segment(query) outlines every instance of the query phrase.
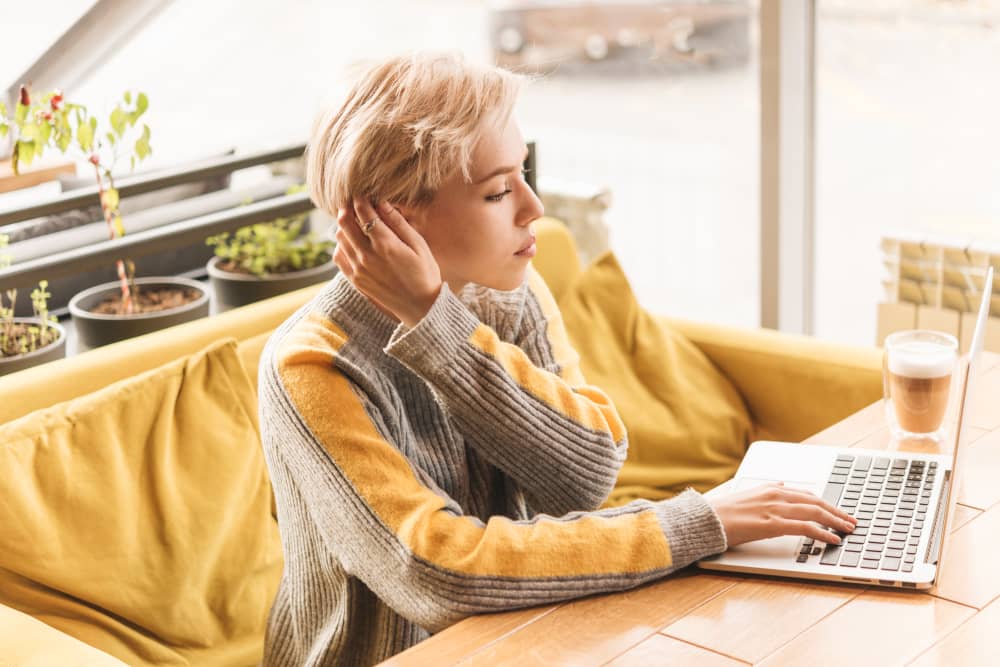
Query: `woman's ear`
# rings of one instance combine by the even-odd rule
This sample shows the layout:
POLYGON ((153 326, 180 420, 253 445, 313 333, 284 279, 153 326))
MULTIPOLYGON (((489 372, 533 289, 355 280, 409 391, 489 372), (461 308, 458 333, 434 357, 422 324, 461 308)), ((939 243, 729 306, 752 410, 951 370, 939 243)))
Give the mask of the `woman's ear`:
POLYGON ((413 206, 397 205, 389 203, 399 211, 410 225, 419 232, 423 232, 424 225, 426 221, 423 209, 413 206))

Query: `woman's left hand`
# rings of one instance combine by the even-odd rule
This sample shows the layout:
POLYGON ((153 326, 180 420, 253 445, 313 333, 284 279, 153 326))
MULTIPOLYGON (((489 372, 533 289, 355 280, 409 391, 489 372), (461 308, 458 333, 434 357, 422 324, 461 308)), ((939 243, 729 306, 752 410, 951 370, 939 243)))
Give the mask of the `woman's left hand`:
POLYGON ((377 212, 367 200, 354 199, 352 207, 338 211, 337 247, 334 253, 334 260, 338 267, 359 291, 391 313, 409 327, 415 326, 428 312, 439 294, 442 284, 440 269, 425 240, 408 222, 399 211, 384 201, 379 203, 377 212), (376 221, 366 237, 363 228, 372 221, 376 221))

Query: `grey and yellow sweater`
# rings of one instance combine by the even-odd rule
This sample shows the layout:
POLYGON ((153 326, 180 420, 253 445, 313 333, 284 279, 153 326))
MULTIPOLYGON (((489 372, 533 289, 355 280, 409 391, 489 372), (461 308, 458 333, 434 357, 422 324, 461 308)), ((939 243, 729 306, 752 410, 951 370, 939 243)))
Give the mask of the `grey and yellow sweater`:
POLYGON ((597 510, 612 488, 627 450, 626 431, 608 396, 584 382, 554 301, 538 274, 531 269, 522 288, 507 293, 469 285, 457 296, 445 286, 427 316, 411 330, 383 314, 341 275, 281 327, 268 342, 260 366, 259 389, 263 444, 275 494, 286 567, 268 624, 264 666, 374 664, 469 615, 555 602, 595 593, 622 590, 653 580, 726 547, 722 525, 706 501, 692 490, 665 502, 637 501, 620 508, 597 510))

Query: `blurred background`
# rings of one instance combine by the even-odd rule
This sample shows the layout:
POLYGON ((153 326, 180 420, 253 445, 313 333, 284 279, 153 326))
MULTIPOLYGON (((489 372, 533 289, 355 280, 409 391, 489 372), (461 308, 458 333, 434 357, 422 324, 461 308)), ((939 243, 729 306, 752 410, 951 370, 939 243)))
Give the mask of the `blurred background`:
MULTIPOLYGON (((95 110, 111 106, 125 88, 147 92, 154 153, 141 169, 153 169, 222 154, 305 142, 319 109, 336 98, 345 75, 355 63, 412 49, 457 50, 472 58, 536 74, 516 110, 526 138, 536 141, 539 187, 601 195, 610 242, 645 307, 677 317, 752 327, 761 325, 761 7, 758 0, 590 2, 450 0, 369 0, 363 3, 295 0, 176 0, 148 5, 144 19, 124 34, 109 28, 107 41, 94 40, 94 55, 60 87, 95 110)), ((885 298, 885 268, 879 239, 894 231, 962 234, 962 238, 995 239, 1000 225, 1000 0, 816 0, 812 27, 814 97, 812 311, 806 331, 832 341, 870 345, 876 342, 877 304, 885 298)), ((8 88, 96 3, 86 0, 48 0, 43 6, 8 2, 4 8, 4 57, 0 59, 0 82, 8 88)), ((0 209, 51 194, 52 183, 0 196, 0 209)), ((253 169, 233 175, 234 184, 253 182, 253 169)))

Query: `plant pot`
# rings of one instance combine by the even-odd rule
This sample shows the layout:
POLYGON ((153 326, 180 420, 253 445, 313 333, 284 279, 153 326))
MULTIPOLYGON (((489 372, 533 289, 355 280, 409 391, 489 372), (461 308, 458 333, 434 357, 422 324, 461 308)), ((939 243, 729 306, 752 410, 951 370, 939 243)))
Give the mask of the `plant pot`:
POLYGON ((209 294, 204 283, 181 277, 147 277, 135 279, 135 283, 141 288, 170 287, 190 287, 200 292, 200 297, 194 301, 179 307, 156 312, 127 315, 103 314, 89 311, 110 296, 120 293, 120 282, 112 282, 101 284, 78 293, 68 303, 75 327, 78 352, 148 333, 193 320, 209 316, 209 294))
MULTIPOLYGON (((50 327, 55 328, 59 333, 59 338, 53 343, 29 353, 10 357, 0 356, 0 376, 52 361, 65 358, 67 333, 64 328, 57 323, 49 323, 50 327)), ((41 322, 38 318, 30 317, 17 317, 13 320, 18 323, 29 323, 40 324, 41 322)))
POLYGON ((326 263, 304 270, 260 277, 254 275, 224 271, 217 266, 223 258, 215 256, 207 263, 207 270, 214 293, 214 305, 216 312, 221 312, 304 287, 329 280, 336 274, 337 268, 332 258, 326 263))

